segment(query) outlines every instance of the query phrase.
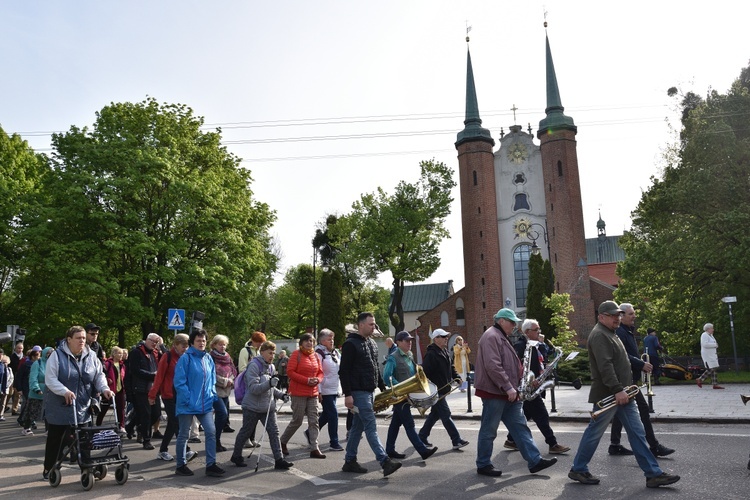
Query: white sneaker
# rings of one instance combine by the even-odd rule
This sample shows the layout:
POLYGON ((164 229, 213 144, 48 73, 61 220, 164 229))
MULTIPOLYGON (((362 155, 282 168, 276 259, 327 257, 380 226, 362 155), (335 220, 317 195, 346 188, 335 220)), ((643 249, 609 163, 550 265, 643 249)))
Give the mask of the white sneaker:
POLYGON ((193 450, 186 452, 186 463, 188 463, 194 459, 198 456, 198 453, 195 451, 191 451, 193 450))
POLYGON ((30 429, 23 429, 20 433, 24 436, 32 436, 34 435, 32 430, 30 429))
POLYGON ((156 457, 160 460, 166 461, 170 461, 174 460, 174 457, 167 452, 159 452, 156 457))

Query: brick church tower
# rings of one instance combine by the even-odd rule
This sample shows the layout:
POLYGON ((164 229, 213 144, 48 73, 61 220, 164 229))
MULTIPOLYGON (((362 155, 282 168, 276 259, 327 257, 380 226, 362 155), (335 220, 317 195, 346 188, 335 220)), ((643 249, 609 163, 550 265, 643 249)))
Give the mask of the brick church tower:
POLYGON ((595 310, 591 295, 589 274, 586 259, 586 249, 576 142, 577 128, 572 118, 565 115, 560 96, 548 38, 546 36, 546 86, 547 98, 546 117, 540 121, 537 136, 540 142, 545 192, 546 211, 551 263, 556 277, 555 290, 560 293, 569 293, 575 311, 570 317, 570 325, 578 334, 580 339, 585 339, 595 323, 595 310))
POLYGON ((465 128, 457 134, 455 145, 458 155, 462 221, 465 287, 463 291, 463 298, 465 305, 465 332, 474 346, 479 337, 493 322, 492 316, 503 306, 501 267, 498 228, 498 215, 493 147, 495 143, 489 131, 481 126, 470 52, 467 52, 467 74, 465 128))

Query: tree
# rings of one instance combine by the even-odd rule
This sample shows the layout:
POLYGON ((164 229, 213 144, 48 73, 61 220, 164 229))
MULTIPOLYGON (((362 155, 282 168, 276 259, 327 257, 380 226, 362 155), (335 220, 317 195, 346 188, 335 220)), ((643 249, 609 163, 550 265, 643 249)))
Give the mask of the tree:
POLYGON ((426 279, 436 271, 440 263, 438 251, 440 241, 450 236, 445 226, 445 220, 450 212, 451 190, 456 185, 452 178, 453 171, 443 163, 432 160, 420 162, 421 177, 414 185, 402 181, 397 185, 394 194, 389 195, 380 187, 376 193, 364 194, 352 207, 352 212, 340 218, 332 230, 337 240, 347 242, 341 257, 364 271, 367 276, 374 276, 384 272, 391 272, 393 287, 393 294, 389 309, 389 319, 397 331, 404 329, 402 301, 405 282, 417 282, 426 279))
MULTIPOLYGON (((673 354, 694 354, 703 322, 715 323, 721 352, 730 353, 728 314, 720 299, 727 295, 739 297, 734 311, 736 324, 747 325, 750 320, 750 234, 746 229, 750 220, 750 130, 747 126, 747 118, 750 114, 750 94, 746 67, 725 95, 711 90, 704 100, 689 92, 682 100, 682 128, 679 142, 672 147, 662 176, 652 178, 652 185, 643 195, 633 215, 633 227, 619 240, 628 258, 617 267, 622 282, 616 293, 617 300, 632 302, 639 310, 642 324, 648 324, 663 333, 673 354)), ((742 335, 738 341, 738 350, 748 352, 748 340, 742 335)), ((670 89, 670 95, 676 95, 675 89, 670 89)))
POLYGON ((553 293, 548 297, 543 297, 543 305, 547 308, 552 311, 552 313, 550 321, 557 333, 555 342, 555 346, 563 349, 563 352, 570 352, 577 349, 576 331, 569 329, 569 323, 568 316, 575 310, 570 302, 570 295, 566 293, 553 293))
POLYGON ((161 104, 151 98, 139 103, 112 103, 98 112, 92 129, 73 127, 67 133, 53 134, 52 172, 42 187, 48 203, 27 214, 25 239, 34 252, 24 259, 27 272, 21 290, 25 297, 25 306, 40 320, 36 327, 43 332, 64 332, 64 326, 93 319, 118 333, 118 344, 126 345, 125 333, 136 327, 142 334, 165 331, 167 308, 174 307, 203 311, 212 327, 245 339, 262 318, 252 305, 270 284, 277 261, 270 249, 268 230, 276 217, 267 205, 253 200, 250 173, 240 167, 240 160, 222 147, 220 131, 202 132, 203 120, 185 105, 161 104))
POLYGON ((551 339, 555 337, 557 332, 551 321, 553 311, 545 306, 543 300, 546 297, 550 297, 554 291, 554 278, 551 267, 548 260, 545 260, 539 255, 532 253, 529 259, 529 282, 527 290, 526 305, 526 317, 537 320, 540 326, 541 330, 547 338, 551 339))
POLYGON ((32 250, 25 245, 21 235, 23 227, 22 217, 31 204, 43 202, 39 197, 39 187, 48 170, 46 159, 43 155, 36 154, 17 133, 10 136, 0 127, 0 222, 0 276, 0 317, 7 323, 26 325, 30 318, 21 308, 17 307, 18 294, 13 282, 22 272, 21 262, 24 254, 32 250))

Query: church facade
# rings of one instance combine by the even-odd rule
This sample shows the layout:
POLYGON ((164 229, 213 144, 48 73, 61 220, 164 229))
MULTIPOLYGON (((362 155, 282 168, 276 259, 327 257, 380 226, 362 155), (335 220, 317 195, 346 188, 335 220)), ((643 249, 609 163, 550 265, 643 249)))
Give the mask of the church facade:
POLYGON ((428 330, 439 326, 462 336, 474 347, 483 332, 493 323, 493 316, 501 307, 509 307, 525 318, 529 256, 536 251, 551 262, 555 275, 555 291, 570 294, 575 311, 570 318, 570 325, 583 340, 596 322, 587 259, 576 146, 577 128, 572 117, 564 114, 549 43, 546 39, 546 55, 547 108, 534 137, 530 124, 526 131, 514 123, 509 133, 500 132, 498 148, 489 130, 483 128, 475 87, 471 55, 467 54, 466 111, 463 130, 458 133, 456 142, 461 202, 465 287, 449 297, 437 307, 420 316, 417 331, 422 347, 426 347, 428 330))

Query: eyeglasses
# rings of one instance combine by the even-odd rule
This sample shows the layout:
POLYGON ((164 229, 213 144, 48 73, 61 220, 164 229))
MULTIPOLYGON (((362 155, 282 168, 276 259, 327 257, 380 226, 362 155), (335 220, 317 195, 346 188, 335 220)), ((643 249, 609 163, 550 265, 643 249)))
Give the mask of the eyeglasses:
POLYGON ((530 328, 527 330, 532 331, 539 331, 542 329, 539 327, 535 327, 537 328, 530 328))

